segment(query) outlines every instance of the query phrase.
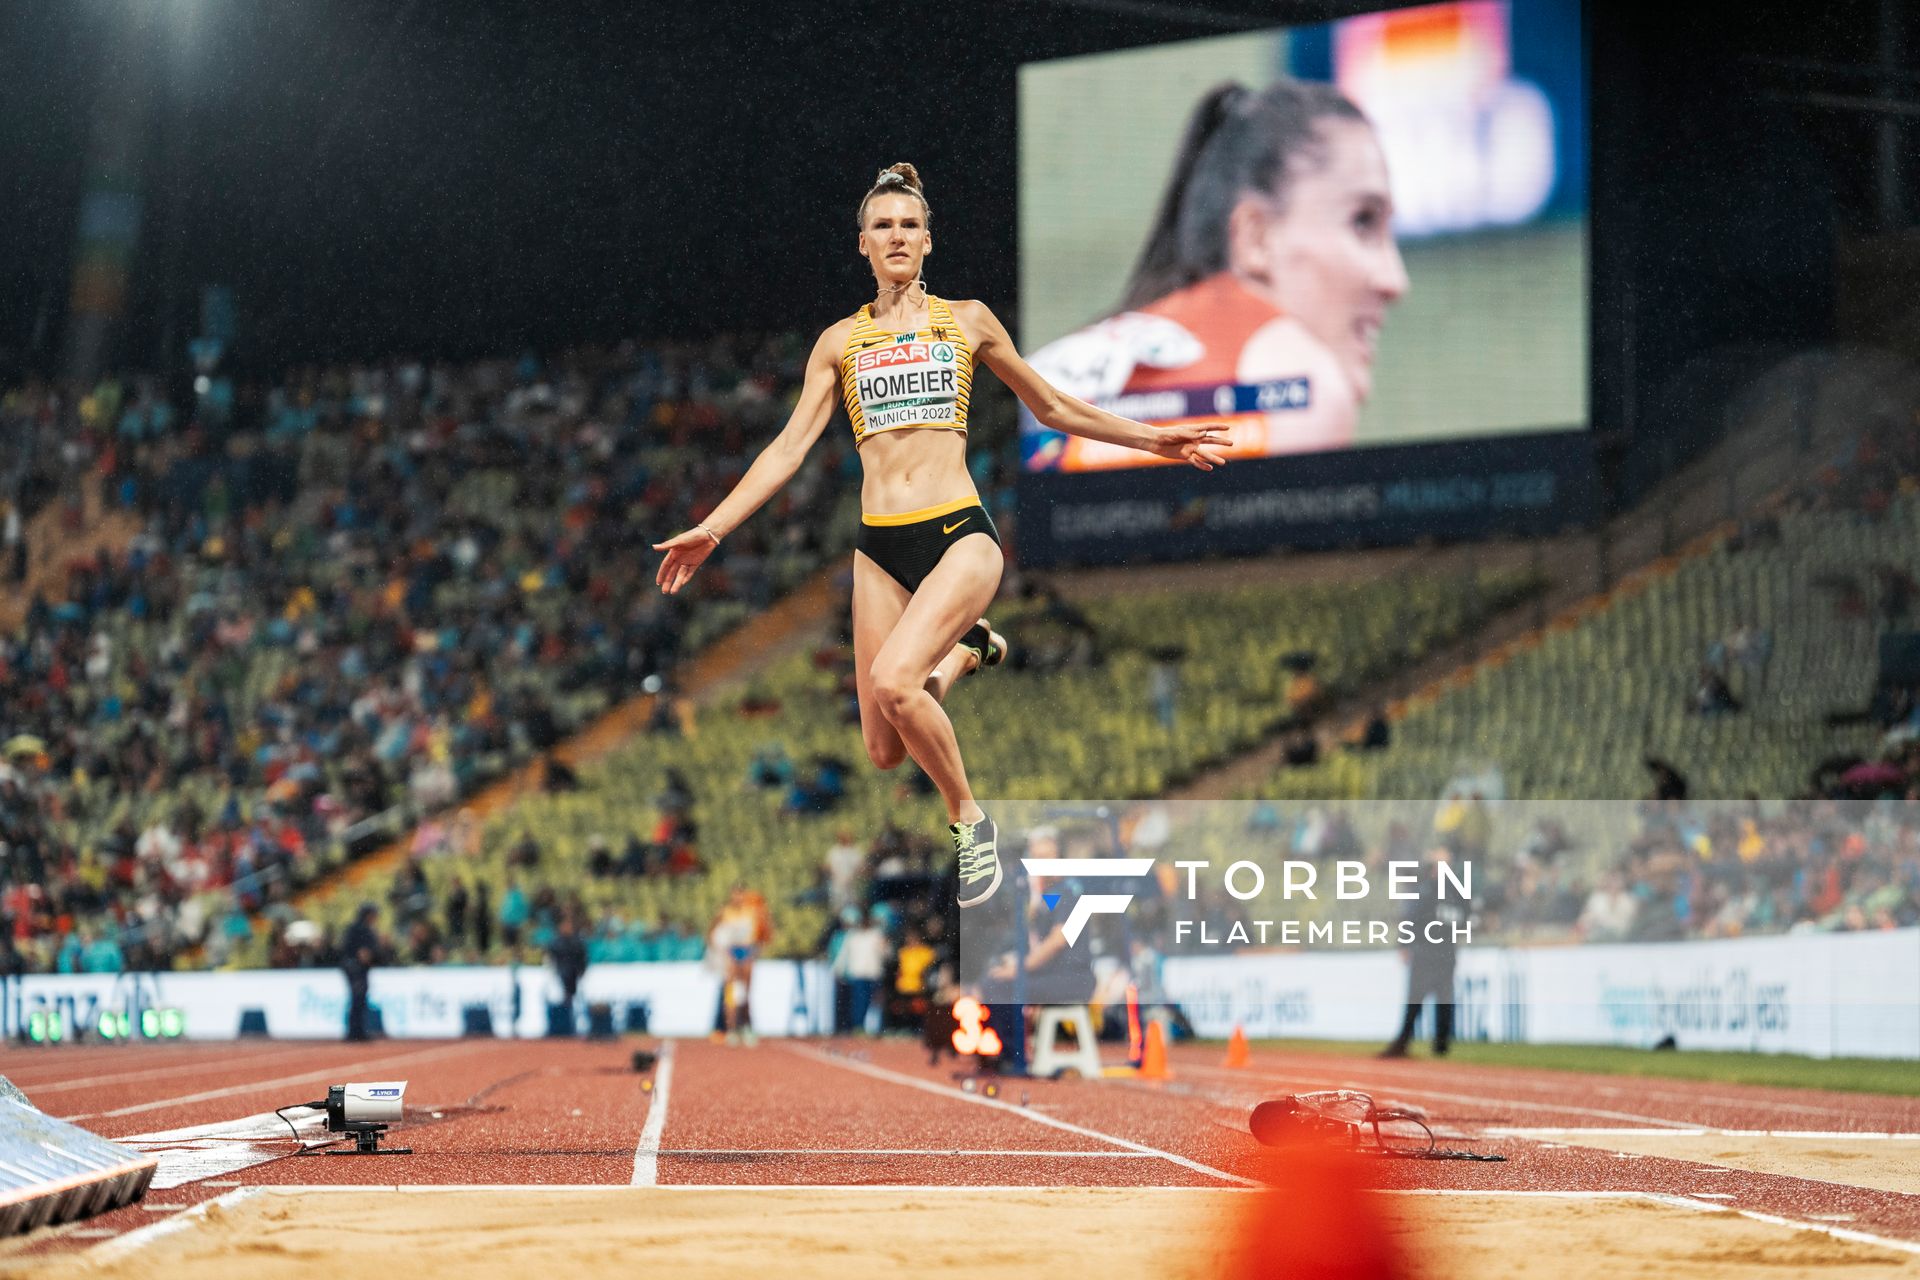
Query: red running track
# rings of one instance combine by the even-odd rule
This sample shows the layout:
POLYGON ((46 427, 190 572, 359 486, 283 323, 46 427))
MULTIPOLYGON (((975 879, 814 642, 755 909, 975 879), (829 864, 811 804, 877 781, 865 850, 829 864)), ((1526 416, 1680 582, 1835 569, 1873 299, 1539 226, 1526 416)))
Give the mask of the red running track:
POLYGON ((47 1112, 160 1153, 163 1171, 145 1205, 54 1234, 49 1247, 73 1247, 130 1230, 243 1185, 600 1183, 1053 1186, 1239 1186, 1258 1180, 1263 1155, 1244 1127, 1252 1104, 1281 1093, 1348 1086, 1425 1109, 1447 1144, 1507 1155, 1506 1164, 1379 1160, 1372 1167, 1382 1188, 1656 1192, 1801 1220, 1813 1218, 1920 1243, 1920 1197, 1653 1157, 1623 1158, 1563 1131, 1612 1130, 1710 1129, 1920 1133, 1920 1100, 1414 1061, 1385 1062, 1255 1049, 1249 1069, 1224 1070, 1217 1049, 1176 1048, 1173 1081, 1000 1081, 995 1099, 957 1087, 951 1059, 935 1069, 910 1042, 764 1042, 756 1049, 677 1041, 647 1076, 631 1070, 635 1043, 468 1040, 347 1045, 261 1042, 0 1050, 0 1070, 47 1112), (267 1111, 324 1096, 327 1083, 407 1078, 408 1121, 391 1138, 413 1156, 338 1157, 302 1147, 267 1111), (142 1137, 195 1126, 215 1128, 172 1138, 142 1137), (226 1165, 203 1176, 196 1160, 226 1165))

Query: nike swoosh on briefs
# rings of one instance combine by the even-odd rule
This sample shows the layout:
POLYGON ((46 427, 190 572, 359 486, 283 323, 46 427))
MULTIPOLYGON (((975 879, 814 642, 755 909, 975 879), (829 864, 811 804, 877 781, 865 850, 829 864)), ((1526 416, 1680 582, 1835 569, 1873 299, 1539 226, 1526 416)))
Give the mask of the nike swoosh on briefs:
POLYGON ((951 525, 943 525, 942 530, 943 535, 949 534, 955 529, 968 522, 972 517, 967 517, 951 525))

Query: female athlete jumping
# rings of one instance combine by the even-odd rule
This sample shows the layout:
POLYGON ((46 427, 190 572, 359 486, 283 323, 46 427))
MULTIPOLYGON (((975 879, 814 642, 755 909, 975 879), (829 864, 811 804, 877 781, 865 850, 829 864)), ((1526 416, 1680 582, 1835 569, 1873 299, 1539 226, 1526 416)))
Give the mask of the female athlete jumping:
POLYGON ((1004 562, 997 533, 975 490, 964 460, 970 389, 976 359, 1001 377, 1043 425, 1068 434, 1138 449, 1208 470, 1224 464, 1227 428, 1206 423, 1155 428, 1105 412, 1054 389, 1022 359, 1000 321, 980 301, 946 301, 926 291, 922 263, 932 250, 929 208, 914 166, 902 163, 883 171, 860 205, 858 246, 876 277, 876 300, 824 331, 809 357, 801 395, 788 422, 704 523, 654 546, 665 554, 655 580, 666 593, 677 593, 726 536, 790 480, 828 422, 836 385, 843 396, 863 466, 862 519, 856 542, 852 607, 857 685, 865 749, 876 767, 891 770, 910 754, 942 794, 958 861, 959 906, 983 903, 1001 882, 996 826, 975 801, 943 701, 955 679, 1001 660, 1006 648, 982 615, 998 588, 1004 562))

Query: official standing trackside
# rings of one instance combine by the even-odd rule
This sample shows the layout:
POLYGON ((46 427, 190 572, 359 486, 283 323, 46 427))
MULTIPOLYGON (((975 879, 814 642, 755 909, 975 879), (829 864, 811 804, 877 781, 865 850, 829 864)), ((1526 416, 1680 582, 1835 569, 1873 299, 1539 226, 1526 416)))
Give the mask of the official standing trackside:
POLYGON ((1454 981, 1457 947, 1455 925, 1466 922, 1469 905, 1457 897, 1440 898, 1437 864, 1454 862, 1452 850, 1442 843, 1429 849, 1419 881, 1419 898, 1409 904, 1403 920, 1414 928, 1414 940, 1401 949, 1408 965, 1408 996, 1402 1025, 1393 1042, 1378 1055, 1383 1058, 1406 1058, 1420 1011, 1428 998, 1433 998, 1435 1011, 1433 1049, 1437 1057, 1448 1054, 1454 1029, 1454 981))
POLYGON ((578 989, 588 967, 589 960, 586 947, 580 936, 575 919, 570 911, 562 914, 556 935, 549 946, 549 957, 562 988, 562 1003, 565 1010, 567 1034, 573 1034, 577 1028, 574 1011, 578 989))
POLYGON ((345 1038, 349 1041, 364 1041, 371 1038, 371 1009, 369 999, 369 975, 378 958, 381 943, 373 924, 379 910, 373 903, 365 903, 360 908, 353 923, 343 935, 341 947, 341 964, 347 980, 349 998, 345 1038))

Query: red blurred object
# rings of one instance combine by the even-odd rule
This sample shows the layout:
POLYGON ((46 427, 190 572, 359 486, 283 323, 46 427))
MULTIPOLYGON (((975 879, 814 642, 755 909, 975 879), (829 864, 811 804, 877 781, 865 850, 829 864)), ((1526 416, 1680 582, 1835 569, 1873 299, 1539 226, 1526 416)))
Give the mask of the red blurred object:
POLYGON ((1232 1280, 1410 1280, 1414 1273, 1394 1249, 1380 1198, 1362 1183, 1362 1158, 1309 1141, 1270 1152, 1261 1173, 1266 1188, 1246 1196, 1231 1249, 1219 1274, 1232 1280))

